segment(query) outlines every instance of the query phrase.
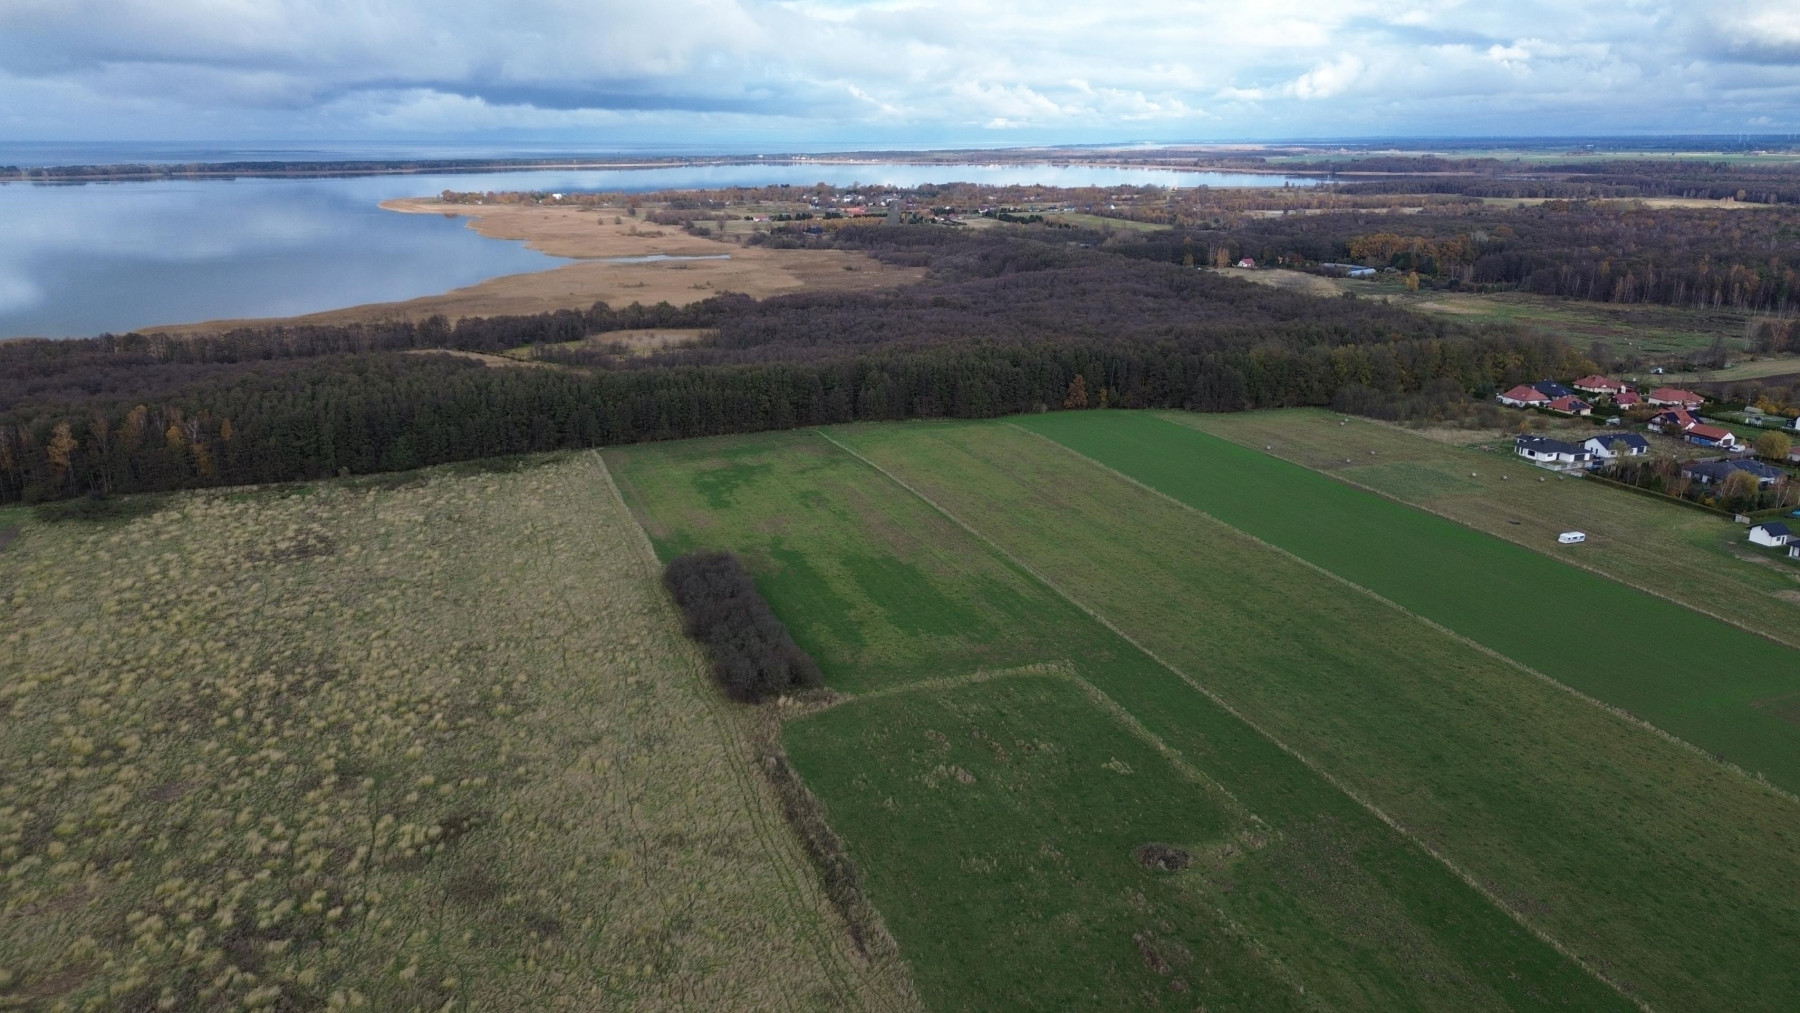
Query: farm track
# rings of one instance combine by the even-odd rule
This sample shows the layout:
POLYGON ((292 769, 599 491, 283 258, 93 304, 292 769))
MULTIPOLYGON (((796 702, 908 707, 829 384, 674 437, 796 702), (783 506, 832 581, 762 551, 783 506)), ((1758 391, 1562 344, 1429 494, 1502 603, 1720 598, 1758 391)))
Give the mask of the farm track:
POLYGON ((1038 438, 1088 464, 1224 529, 1228 530, 1363 595, 1441 634, 1541 681, 1583 702, 1699 756, 1790 803, 1800 806, 1800 796, 1770 782, 1765 778, 1676 735, 1631 712, 1578 689, 1434 620, 1419 614, 1369 588, 1242 529, 1048 437, 1023 427, 1009 424, 1011 428, 1038 438))
POLYGON ((1143 654, 1272 745, 1289 756, 1431 858, 1525 930, 1642 1011, 1654 1008, 1538 925, 1438 849, 1425 842, 1402 823, 1320 765, 1264 728, 1212 689, 1162 657, 1040 571, 910 483, 823 430, 816 430, 819 436, 906 491, 1143 654))

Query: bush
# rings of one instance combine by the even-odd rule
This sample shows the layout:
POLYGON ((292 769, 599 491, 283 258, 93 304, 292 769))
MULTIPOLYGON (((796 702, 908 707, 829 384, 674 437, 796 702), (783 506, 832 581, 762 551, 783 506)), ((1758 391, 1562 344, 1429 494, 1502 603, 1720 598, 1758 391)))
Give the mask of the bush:
POLYGON ((735 555, 722 552, 695 552, 672 559, 665 569, 664 583, 685 615, 687 633, 707 646, 716 680, 731 698, 753 703, 772 695, 820 685, 820 673, 815 661, 795 644, 735 555))

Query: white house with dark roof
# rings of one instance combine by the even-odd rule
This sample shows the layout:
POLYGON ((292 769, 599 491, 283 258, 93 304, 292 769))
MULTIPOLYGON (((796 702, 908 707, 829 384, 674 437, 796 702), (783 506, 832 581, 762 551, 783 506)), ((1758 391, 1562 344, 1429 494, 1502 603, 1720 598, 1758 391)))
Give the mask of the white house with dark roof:
POLYGON ((1593 454, 1583 446, 1543 437, 1531 436, 1520 436, 1515 441, 1515 453, 1539 467, 1558 472, 1581 472, 1591 467, 1594 459, 1593 454))
POLYGON ((1623 444, 1623 456, 1643 456, 1649 454, 1650 446, 1647 440, 1639 434, 1620 432, 1600 435, 1588 438, 1582 445, 1598 460, 1611 460, 1621 455, 1613 450, 1615 444, 1623 444))
POLYGON ((1773 521, 1752 526, 1748 532, 1748 540, 1754 544, 1771 547, 1779 547, 1789 545, 1793 538, 1792 532, 1783 522, 1773 521))

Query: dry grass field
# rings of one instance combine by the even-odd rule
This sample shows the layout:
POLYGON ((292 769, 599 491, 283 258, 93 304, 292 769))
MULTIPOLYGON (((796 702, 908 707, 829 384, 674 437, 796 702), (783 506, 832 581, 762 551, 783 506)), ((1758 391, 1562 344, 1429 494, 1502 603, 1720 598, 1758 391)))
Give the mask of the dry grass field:
POLYGON ((0 554, 0 713, 0 1010, 305 1009, 916 1009, 903 965, 859 957, 754 763, 751 716, 722 705, 658 584, 654 560, 594 453, 304 487, 186 494, 155 502, 134 519, 24 523, 0 554))

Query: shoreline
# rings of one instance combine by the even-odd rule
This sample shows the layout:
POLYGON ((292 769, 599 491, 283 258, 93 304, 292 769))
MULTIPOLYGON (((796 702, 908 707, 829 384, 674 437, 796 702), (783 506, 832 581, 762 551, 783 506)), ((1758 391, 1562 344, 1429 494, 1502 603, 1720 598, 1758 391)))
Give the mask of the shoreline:
POLYGON ((801 291, 868 291, 896 287, 923 279, 924 269, 893 267, 865 254, 836 250, 780 250, 691 235, 676 227, 655 225, 604 210, 566 206, 444 204, 434 197, 407 197, 380 202, 381 209, 399 214, 437 214, 466 220, 466 226, 487 239, 522 242, 529 248, 571 262, 543 270, 499 276, 436 294, 389 302, 367 303, 285 317, 230 318, 139 327, 138 334, 215 334, 246 327, 334 325, 401 319, 417 321, 437 314, 449 318, 526 315, 563 309, 585 309, 599 301, 619 308, 632 303, 684 305, 731 292, 758 299, 801 291), (619 263, 608 258, 658 255, 707 258, 619 263))

